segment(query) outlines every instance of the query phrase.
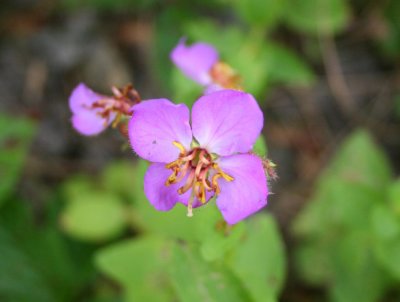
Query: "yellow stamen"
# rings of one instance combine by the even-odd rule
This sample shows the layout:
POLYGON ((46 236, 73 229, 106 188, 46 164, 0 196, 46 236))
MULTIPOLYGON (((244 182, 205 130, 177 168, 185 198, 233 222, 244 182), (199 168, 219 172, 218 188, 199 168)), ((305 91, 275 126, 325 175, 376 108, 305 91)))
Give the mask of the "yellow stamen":
POLYGON ((112 124, 112 128, 116 128, 117 126, 121 120, 121 115, 122 114, 118 113, 115 119, 112 124))
POLYGON ((175 142, 174 140, 173 145, 179 149, 180 150, 180 154, 183 155, 187 152, 186 151, 183 145, 176 141, 175 142))
POLYGON ((234 179, 233 177, 229 175, 222 171, 222 169, 217 165, 219 164, 214 163, 213 166, 213 168, 217 170, 218 174, 222 177, 227 181, 233 181, 234 179))
POLYGON ((182 162, 181 163, 181 159, 178 158, 178 159, 170 163, 165 165, 166 168, 169 169, 170 169, 176 166, 178 167, 180 166, 182 162))

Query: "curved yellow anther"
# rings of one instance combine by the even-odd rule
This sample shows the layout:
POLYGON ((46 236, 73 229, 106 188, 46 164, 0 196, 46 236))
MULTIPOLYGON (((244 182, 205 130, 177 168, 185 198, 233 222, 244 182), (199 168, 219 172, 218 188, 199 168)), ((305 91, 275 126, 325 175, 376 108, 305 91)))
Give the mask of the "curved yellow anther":
POLYGON ((217 175, 219 174, 222 177, 227 181, 233 181, 234 179, 233 177, 226 173, 222 171, 222 169, 217 165, 219 164, 214 163, 213 166, 214 169, 218 171, 217 175))
POLYGON ((173 145, 179 149, 180 150, 180 154, 183 155, 187 152, 186 151, 183 145, 176 141, 175 142, 174 140, 173 145))
POLYGON ((216 195, 218 195, 220 192, 220 188, 217 181, 221 176, 221 174, 215 174, 212 178, 211 183, 216 195))
POLYGON ((175 167, 179 167, 182 163, 181 159, 178 159, 174 161, 165 165, 165 166, 167 169, 171 169, 175 167))

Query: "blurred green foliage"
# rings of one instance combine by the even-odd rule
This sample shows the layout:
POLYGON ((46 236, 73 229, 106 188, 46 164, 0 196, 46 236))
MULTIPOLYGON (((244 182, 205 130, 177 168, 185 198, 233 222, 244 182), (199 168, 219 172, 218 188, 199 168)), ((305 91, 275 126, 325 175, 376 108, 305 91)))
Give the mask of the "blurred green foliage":
POLYGON ((19 177, 31 142, 35 131, 35 127, 34 123, 28 120, 21 118, 10 117, 5 115, 0 115, 0 129, 2 129, 0 133, 0 207, 4 203, 6 198, 11 194, 19 177))
POLYGON ((400 220, 395 210, 400 200, 399 181, 393 181, 389 161, 365 131, 355 131, 343 144, 319 180, 313 197, 294 223, 293 230, 300 242, 295 254, 297 267, 302 278, 310 284, 327 287, 331 301, 379 301, 400 279, 398 260, 400 256, 400 220))

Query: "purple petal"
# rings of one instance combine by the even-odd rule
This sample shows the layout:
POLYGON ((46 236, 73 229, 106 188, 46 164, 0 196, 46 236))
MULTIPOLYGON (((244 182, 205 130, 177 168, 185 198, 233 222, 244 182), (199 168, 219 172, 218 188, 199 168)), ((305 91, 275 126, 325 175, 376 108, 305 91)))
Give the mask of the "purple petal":
POLYGON ((260 133, 263 126, 263 115, 254 97, 250 94, 234 90, 222 90, 201 97, 193 106, 192 113, 192 128, 193 134, 202 147, 206 148, 210 152, 224 156, 231 155, 238 152, 243 153, 248 152, 252 147, 260 133))
POLYGON ((234 224, 259 210, 267 204, 268 189, 266 176, 263 167, 261 159, 254 155, 246 154, 240 154, 221 158, 218 163, 223 171, 233 177, 234 181, 228 182, 220 178, 219 183, 221 191, 217 199, 216 203, 227 223, 234 224))
POLYGON ((108 126, 115 118, 115 114, 113 113, 110 114, 110 119, 103 118, 94 111, 85 110, 78 114, 74 114, 71 119, 73 127, 80 133, 87 136, 96 135, 105 130, 108 126))
POLYGON ((82 110, 85 111, 96 101, 103 99, 108 97, 96 93, 89 88, 83 83, 80 83, 80 84, 76 86, 74 90, 72 92, 69 98, 69 105, 72 112, 76 114, 79 114, 82 110))
POLYGON ((173 145, 173 141, 182 144, 188 151, 192 139, 192 135, 189 122, 189 110, 185 104, 176 105, 166 99, 156 99, 145 101, 133 107, 133 115, 129 123, 129 134, 130 142, 134 151, 141 157, 152 162, 157 162, 168 163, 177 159, 179 154, 179 149, 173 145))
POLYGON ((167 211, 173 208, 180 198, 180 196, 177 191, 181 184, 174 184, 167 187, 165 184, 166 181, 171 174, 171 170, 167 169, 164 164, 160 163, 155 163, 150 165, 145 175, 144 180, 144 191, 146 196, 150 202, 157 210, 162 211, 167 211))
POLYGON ((170 55, 171 59, 174 63, 186 76, 203 85, 208 85, 211 81, 209 73, 212 66, 217 62, 219 58, 218 53, 214 47, 208 44, 204 43, 196 43, 189 46, 185 46, 185 40, 181 39, 177 46, 173 50, 170 55))

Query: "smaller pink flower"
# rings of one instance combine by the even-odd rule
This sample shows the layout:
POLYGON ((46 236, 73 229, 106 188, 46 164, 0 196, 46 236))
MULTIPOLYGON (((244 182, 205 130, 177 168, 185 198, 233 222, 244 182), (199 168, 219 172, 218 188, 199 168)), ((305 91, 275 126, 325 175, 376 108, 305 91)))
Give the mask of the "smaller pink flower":
POLYGON ((122 89, 114 87, 111 88, 115 96, 107 96, 99 94, 87 87, 84 83, 81 83, 75 87, 69 98, 69 106, 73 114, 71 120, 73 126, 75 130, 84 135, 90 136, 99 134, 104 130, 112 123, 115 127, 123 115, 131 116, 131 106, 140 102, 140 97, 130 84, 122 89))
POLYGON ((224 89, 230 89, 241 90, 240 85, 240 78, 234 70, 228 65, 220 61, 218 51, 211 45, 206 43, 200 42, 187 46, 184 39, 181 39, 176 47, 172 51, 170 55, 172 61, 185 75, 201 85, 204 86, 207 94, 216 91, 224 89))

